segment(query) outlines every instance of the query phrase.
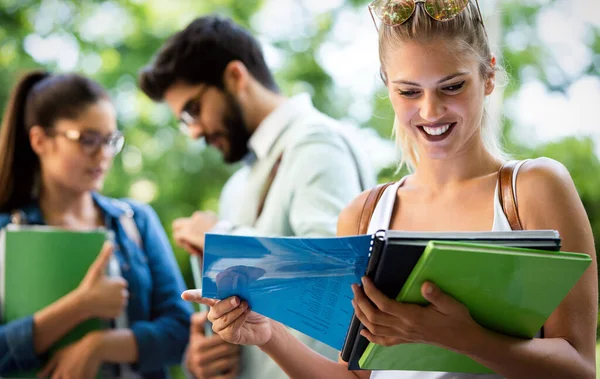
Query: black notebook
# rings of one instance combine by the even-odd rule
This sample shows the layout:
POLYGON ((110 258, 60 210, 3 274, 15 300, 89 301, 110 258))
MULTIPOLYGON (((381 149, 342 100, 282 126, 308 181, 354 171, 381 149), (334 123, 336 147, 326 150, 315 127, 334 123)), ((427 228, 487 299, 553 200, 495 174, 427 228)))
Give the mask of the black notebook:
MULTIPOLYGON (((422 254, 428 242, 432 240, 441 241, 452 241, 467 242, 554 251, 559 251, 561 247, 561 240, 557 231, 547 230, 534 231, 480 232, 418 232, 380 231, 375 233, 366 274, 373 281, 375 286, 388 297, 393 298, 397 296, 422 254)), ((359 333, 364 327, 354 314, 341 353, 342 360, 348 363, 349 370, 360 370, 359 360, 370 342, 359 333)))

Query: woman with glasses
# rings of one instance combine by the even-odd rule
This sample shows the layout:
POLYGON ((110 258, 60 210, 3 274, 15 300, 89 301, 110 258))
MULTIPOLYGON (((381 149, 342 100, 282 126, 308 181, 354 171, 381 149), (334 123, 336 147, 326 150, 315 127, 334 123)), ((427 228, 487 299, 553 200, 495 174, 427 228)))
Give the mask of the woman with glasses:
POLYGON ((114 233, 114 243, 105 245, 78 288, 35 314, 0 326, 0 375, 9 378, 11 373, 38 370, 40 376, 58 378, 95 378, 103 362, 116 370, 109 370, 114 376, 132 378, 139 377, 168 378, 168 366, 180 363, 188 338, 191 307, 179 297, 184 285, 165 232, 151 207, 128 200, 110 199, 99 194, 114 157, 123 147, 124 137, 117 129, 116 112, 105 90, 97 83, 75 74, 52 75, 41 72, 30 72, 15 85, 5 112, 0 133, 0 213, 0 229, 16 218, 27 224, 47 225, 74 230, 90 230, 103 226, 114 233), (114 319, 122 314, 127 315, 127 328, 91 332, 78 341, 58 351, 43 368, 41 363, 49 348, 77 325, 90 318, 114 319), (122 277, 107 277, 104 272, 113 256, 119 264, 122 277))
MULTIPOLYGON (((368 232, 389 229, 415 231, 505 231, 517 229, 551 229, 560 231, 563 250, 589 254, 596 262, 596 257, 590 224, 571 178, 564 166, 544 157, 507 166, 496 137, 485 121, 485 98, 493 92, 498 65, 491 51, 476 0, 375 0, 368 9, 383 22, 379 30, 379 49, 382 75, 396 116, 394 126, 397 142, 403 153, 403 160, 412 170, 411 174, 384 189, 371 216, 368 232), (512 167, 516 210, 505 215, 497 193, 498 172, 502 167, 512 167)), ((425 307, 397 302, 386 297, 366 278, 362 288, 353 286, 355 314, 367 328, 360 333, 372 342, 387 346, 414 342, 432 344, 463 354, 492 369, 497 375, 477 375, 435 372, 382 371, 378 372, 348 371, 345 362, 335 363, 317 355, 299 343, 279 324, 251 311, 245 301, 236 297, 221 301, 204 299, 198 291, 185 292, 183 298, 212 306, 208 318, 213 324, 213 330, 230 343, 258 345, 293 378, 489 378, 595 378, 595 346, 597 315, 597 264, 593 263, 543 326, 543 337, 526 340, 498 334, 477 324, 464 306, 431 283, 424 283, 422 294, 431 304, 425 307)), ((339 217, 338 235, 357 234, 363 209, 369 195, 368 190, 346 208, 339 217)))

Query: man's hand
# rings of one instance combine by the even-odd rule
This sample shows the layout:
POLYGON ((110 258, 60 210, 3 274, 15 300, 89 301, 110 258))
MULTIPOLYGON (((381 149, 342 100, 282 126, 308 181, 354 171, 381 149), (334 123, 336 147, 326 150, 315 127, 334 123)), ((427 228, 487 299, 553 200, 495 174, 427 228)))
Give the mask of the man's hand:
POLYGON ((223 341, 219 335, 205 336, 204 331, 204 327, 207 320, 207 311, 193 314, 191 320, 190 341, 186 355, 185 363, 189 371, 198 379, 232 379, 236 378, 239 372, 240 364, 240 347, 223 341))
POLYGON ((181 218, 174 220, 172 225, 173 229, 173 236, 175 241, 178 246, 182 247, 191 254, 202 255, 204 247, 205 234, 213 228, 219 222, 217 215, 209 211, 196 211, 191 217, 185 218, 181 218))

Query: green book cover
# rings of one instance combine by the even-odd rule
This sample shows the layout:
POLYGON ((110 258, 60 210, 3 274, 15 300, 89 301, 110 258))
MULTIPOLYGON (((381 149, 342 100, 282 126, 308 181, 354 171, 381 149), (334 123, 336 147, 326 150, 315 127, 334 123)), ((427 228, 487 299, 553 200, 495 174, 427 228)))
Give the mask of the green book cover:
MULTIPOLYGON (((0 232, 0 278, 1 322, 5 323, 31 315, 69 293, 77 287, 86 274, 89 267, 97 257, 107 236, 107 230, 98 230, 86 232, 69 231, 45 226, 20 226, 10 225, 0 232)), ((92 330, 98 330, 108 327, 108 322, 97 319, 90 319, 77 326, 51 348, 47 356, 59 349, 79 339, 92 330)), ((11 373, 10 377, 35 377, 30 373, 11 373)))
MULTIPOLYGON (((579 279, 591 262, 591 258, 585 254, 547 251, 466 243, 430 241, 397 297, 397 301, 424 305, 428 304, 421 294, 421 286, 426 281, 430 281, 462 303, 469 309, 473 319, 486 328, 508 335, 524 338, 534 338, 547 319, 579 279)), ((466 356, 436 346, 424 344, 404 344, 388 347, 370 343, 358 363, 362 369, 381 370, 435 371, 473 373, 491 373, 491 370, 466 356)))

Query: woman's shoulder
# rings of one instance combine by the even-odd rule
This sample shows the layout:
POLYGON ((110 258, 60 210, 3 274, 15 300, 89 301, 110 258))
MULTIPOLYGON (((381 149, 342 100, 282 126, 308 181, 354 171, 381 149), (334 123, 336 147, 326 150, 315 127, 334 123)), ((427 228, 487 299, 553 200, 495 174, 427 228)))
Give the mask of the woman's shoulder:
POLYGON ((574 183, 568 170, 563 164, 553 159, 543 157, 526 161, 522 166, 518 174, 516 185, 516 196, 520 213, 525 217, 529 216, 535 219, 558 217, 567 208, 582 207, 580 198, 574 183))
POLYGON ((364 191, 349 203, 340 213, 338 217, 338 235, 352 235, 357 234, 359 222, 363 209, 368 197, 372 190, 372 188, 364 191))
MULTIPOLYGON (((359 230, 360 222, 364 212, 371 212, 374 210, 366 206, 369 196, 376 196, 378 201, 381 195, 386 188, 394 182, 378 184, 373 188, 365 190, 349 203, 340 213, 338 217, 337 236, 354 235, 358 234, 359 230)), ((372 205, 376 205, 376 201, 375 203, 372 205)))
POLYGON ((524 161, 519 172, 519 177, 526 176, 537 176, 538 178, 543 177, 547 179, 558 178, 562 178, 566 175, 570 177, 566 168, 562 163, 554 159, 546 157, 540 157, 532 159, 528 159, 524 161))
POLYGON ((534 198, 540 196, 550 196, 564 191, 565 186, 570 186, 574 184, 567 168, 563 164, 556 160, 544 156, 539 158, 531 159, 524 162, 519 170, 517 182, 516 182, 518 194, 518 198, 534 198))

